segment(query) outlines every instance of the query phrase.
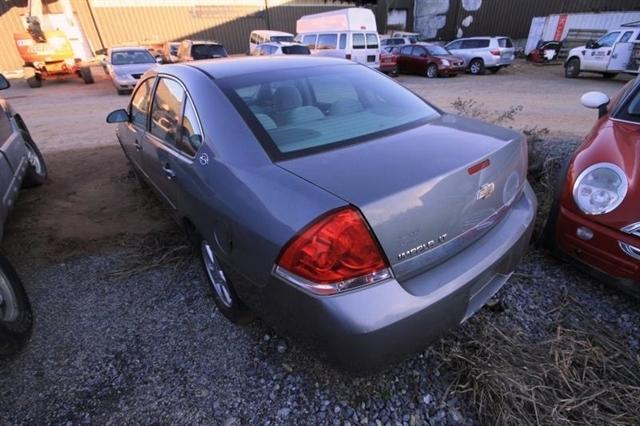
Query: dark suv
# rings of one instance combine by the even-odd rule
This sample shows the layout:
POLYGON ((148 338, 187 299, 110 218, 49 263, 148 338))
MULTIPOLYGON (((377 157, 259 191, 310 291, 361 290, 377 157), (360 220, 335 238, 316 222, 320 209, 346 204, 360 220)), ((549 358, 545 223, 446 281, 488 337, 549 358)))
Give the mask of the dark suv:
POLYGON ((223 45, 214 41, 201 41, 185 40, 181 42, 177 55, 178 57, 177 62, 183 62, 228 57, 228 54, 223 45))

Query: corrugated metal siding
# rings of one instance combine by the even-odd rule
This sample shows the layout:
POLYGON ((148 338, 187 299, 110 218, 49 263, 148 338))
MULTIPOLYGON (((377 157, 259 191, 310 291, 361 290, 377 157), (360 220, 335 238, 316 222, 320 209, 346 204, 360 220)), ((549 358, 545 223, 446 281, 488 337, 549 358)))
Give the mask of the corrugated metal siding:
MULTIPOLYGON (((552 14, 565 13, 623 11, 640 11, 640 0, 498 0, 486 0, 479 2, 475 2, 460 0, 450 0, 448 9, 444 15, 446 22, 444 27, 437 32, 437 38, 444 40, 450 40, 456 38, 460 29, 463 36, 498 35, 506 35, 515 38, 527 38, 532 18, 536 16, 547 16, 552 14), (470 3, 482 3, 477 11, 466 11, 463 6, 470 3), (467 27, 462 26, 462 21, 470 16, 473 18, 473 22, 467 27)), ((432 0, 415 0, 417 9, 422 7, 434 5, 439 2, 432 0)))
MULTIPOLYGON (((570 29, 597 29, 610 30, 615 29, 628 22, 636 21, 640 21, 640 11, 636 12, 618 13, 580 14, 569 14, 567 18, 561 38, 564 39, 570 29)), ((559 15, 552 15, 546 18, 545 26, 542 37, 545 40, 553 40, 558 25, 559 15)))
MULTIPOLYGON (((91 50, 96 51, 113 45, 131 42, 161 42, 186 39, 213 39, 222 42, 230 53, 244 53, 248 48, 249 33, 256 29, 270 29, 294 32, 296 20, 304 15, 353 6, 354 2, 340 1, 308 0, 227 1, 203 0, 178 1, 170 2, 174 6, 138 6, 132 1, 124 2, 125 7, 104 7, 110 5, 118 5, 118 0, 103 1, 71 0, 72 6, 87 37, 91 50)), ((24 11, 24 1, 0 1, 0 47, 3 53, 0 57, 0 69, 10 70, 21 68, 22 62, 13 43, 13 33, 23 31, 20 16, 24 11)), ((45 13, 59 13, 63 10, 56 1, 46 2, 45 13)))

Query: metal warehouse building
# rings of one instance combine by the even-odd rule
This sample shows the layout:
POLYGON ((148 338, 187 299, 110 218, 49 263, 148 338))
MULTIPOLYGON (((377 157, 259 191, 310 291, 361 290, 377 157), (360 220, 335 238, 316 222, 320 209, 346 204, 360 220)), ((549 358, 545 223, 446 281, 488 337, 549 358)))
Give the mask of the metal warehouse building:
MULTIPOLYGON (((449 40, 462 36, 485 35, 507 35, 517 39, 527 37, 533 17, 562 13, 621 11, 640 10, 640 0, 388 0, 366 1, 316 0, 44 0, 44 10, 51 24, 66 31, 76 51, 81 49, 87 58, 111 46, 131 42, 154 44, 189 38, 219 40, 232 53, 242 53, 247 50, 250 31, 257 29, 268 29, 295 32, 295 21, 304 15, 363 4, 367 4, 376 14, 379 32, 383 33, 391 29, 415 30, 435 40, 449 40)), ((12 35, 25 30, 22 21, 26 10, 27 0, 0 0, 0 70, 13 70, 22 66, 12 35)))
MULTIPOLYGON (((248 48, 249 32, 258 29, 272 29, 295 33, 295 23, 301 16, 346 7, 354 7, 357 3, 350 1, 328 0, 44 0, 43 5, 44 12, 49 15, 56 26, 63 26, 72 42, 82 44, 88 56, 111 46, 128 42, 153 43, 186 39, 209 39, 221 41, 230 53, 244 53, 248 48)), ((0 69, 10 70, 20 68, 22 64, 13 41, 13 34, 25 30, 21 21, 26 12, 27 0, 1 0, 0 8, 0 69)), ((393 0, 394 7, 402 7, 409 26, 412 22, 413 0, 393 0)), ((378 17, 378 24, 383 30, 386 26, 386 12, 378 17)), ((373 12, 378 15, 376 6, 372 5, 373 12)), ((386 6, 379 9, 386 11, 386 6)))

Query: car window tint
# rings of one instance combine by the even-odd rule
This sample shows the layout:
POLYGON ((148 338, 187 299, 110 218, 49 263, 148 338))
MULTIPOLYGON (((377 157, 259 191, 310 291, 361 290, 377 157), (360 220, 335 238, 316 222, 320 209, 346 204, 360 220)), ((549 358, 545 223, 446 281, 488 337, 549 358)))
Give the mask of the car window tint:
POLYGON ((303 54, 308 55, 310 54, 310 50, 307 46, 299 45, 293 45, 289 46, 283 46, 281 51, 285 54, 303 54))
POLYGON ((321 34, 318 36, 317 45, 317 49, 336 49, 337 45, 337 34, 321 34))
POLYGON ((402 55, 409 56, 411 53, 412 47, 410 46, 405 46, 400 50, 400 54, 402 55))
POLYGON ((370 49, 376 49, 379 47, 379 43, 377 34, 373 33, 367 33, 366 36, 366 40, 367 48, 370 49))
POLYGON ((447 49, 451 50, 454 49, 460 49, 462 41, 455 41, 447 45, 447 49))
POLYGON ((190 100, 186 102, 184 113, 182 120, 181 135, 177 145, 178 149, 193 158, 202 144, 203 138, 202 132, 198 122, 195 110, 190 100))
POLYGON ((152 105, 151 114, 151 133, 168 144, 175 145, 180 117, 182 110, 184 95, 184 91, 180 85, 175 81, 167 78, 161 78, 158 83, 152 105))
POLYGON ((619 110, 615 117, 622 120, 635 122, 640 124, 640 86, 636 86, 635 91, 632 93, 619 110))
POLYGON ((345 33, 341 33, 339 39, 339 49, 346 49, 347 41, 347 34, 345 33))
POLYGON ((422 47, 416 46, 413 47, 412 56, 419 57, 424 54, 426 54, 426 50, 422 47))
POLYGON ((306 45, 311 49, 315 49, 317 35, 313 34, 314 35, 306 35, 303 37, 302 44, 306 45))
POLYGON ((142 127, 146 128, 147 117, 151 90, 155 78, 150 78, 141 82, 132 98, 130 106, 130 111, 131 122, 142 127))
POLYGON ((216 58, 224 57, 228 56, 226 51, 222 45, 208 44, 194 44, 192 47, 192 55, 191 55, 194 60, 198 60, 216 58))
POLYGON ((327 65, 310 68, 296 68, 276 73, 256 73, 218 79, 217 82, 236 107, 255 133, 258 140, 275 160, 331 148, 345 143, 361 143, 379 136, 402 131, 425 123, 439 116, 438 112, 413 93, 378 72, 362 67, 339 65, 327 65), (238 90, 257 84, 263 87, 279 86, 273 94, 273 102, 262 105, 238 97, 238 90))
POLYGON ((615 42, 620 34, 620 32, 613 32, 607 34, 599 39, 597 43, 599 47, 612 47, 615 42))
POLYGON ((625 43, 628 42, 631 37, 633 33, 632 31, 628 31, 624 33, 623 33, 622 37, 621 37, 619 42, 621 43, 625 43))
POLYGON ((365 49, 365 38, 364 34, 360 33, 353 33, 352 36, 353 37, 352 41, 353 49, 365 49))
POLYGON ((317 76, 309 79, 309 82, 313 91, 317 102, 331 104, 341 99, 358 99, 358 95, 353 86, 347 83, 344 78, 337 76, 317 76))

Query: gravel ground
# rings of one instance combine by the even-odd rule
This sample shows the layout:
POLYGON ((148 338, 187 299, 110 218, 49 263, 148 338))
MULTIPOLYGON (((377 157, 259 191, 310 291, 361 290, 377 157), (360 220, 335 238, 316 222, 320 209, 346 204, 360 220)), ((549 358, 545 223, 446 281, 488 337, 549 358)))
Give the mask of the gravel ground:
MULTIPOLYGON (((560 262, 532 248, 498 296, 500 309, 485 309, 437 343, 378 374, 356 378, 332 368, 258 320, 245 328, 231 325, 215 309, 196 258, 183 250, 168 263, 138 272, 140 248, 151 238, 161 242, 150 251, 148 265, 154 265, 153 257, 183 243, 151 195, 138 189, 110 135, 97 120, 125 98, 113 96, 108 82, 98 79, 92 103, 73 107, 87 110, 87 120, 54 112, 49 94, 61 93, 59 87, 46 87, 38 98, 18 85, 10 93, 14 106, 26 116, 50 161, 52 181, 43 188, 23 193, 3 244, 26 286, 37 318, 32 338, 19 357, 0 365, 0 419, 2 424, 79 424, 83 423, 208 424, 478 424, 478 409, 467 395, 451 387, 457 373, 447 355, 470 335, 490 326, 509 333, 523 333, 533 344, 549 337, 550 313, 570 296, 634 354, 640 352, 640 304, 590 278, 578 268, 560 262), (79 126, 86 140, 69 136, 69 126, 79 126), (83 207, 87 215, 98 218, 81 221, 72 214, 83 207), (48 110, 46 121, 57 126, 48 128, 38 121, 43 110, 48 110), (45 219, 54 212, 65 233, 45 219), (102 146, 86 152, 86 146, 102 146), (96 192, 107 198, 90 197, 96 192)), ((580 139, 566 135, 584 134, 591 125, 571 115, 566 123, 581 123, 563 132, 553 130, 550 138, 539 146, 548 156, 566 156, 580 139)), ((522 71, 573 93, 576 83, 556 81, 556 69, 526 69, 522 71)), ((477 78, 461 75, 455 79, 437 80, 438 86, 451 82, 472 92, 477 90, 477 78)), ((438 94, 440 106, 447 108, 459 93, 438 94)), ((411 89, 421 84, 417 77, 400 77, 411 89)), ((87 87, 79 86, 82 96, 66 88, 71 98, 85 99, 87 87)), ((611 92, 622 83, 608 81, 602 84, 611 92)), ((504 75, 504 81, 523 78, 512 73, 504 75)), ((544 187, 537 186, 538 196, 544 197, 544 187)), ((538 89, 530 87, 532 97, 538 89)))

